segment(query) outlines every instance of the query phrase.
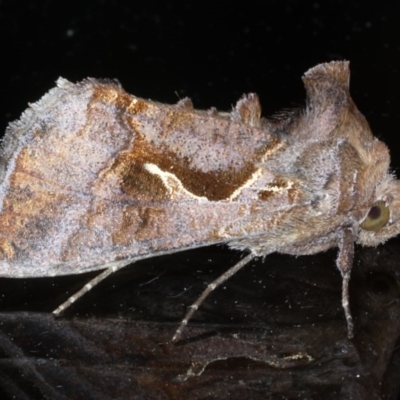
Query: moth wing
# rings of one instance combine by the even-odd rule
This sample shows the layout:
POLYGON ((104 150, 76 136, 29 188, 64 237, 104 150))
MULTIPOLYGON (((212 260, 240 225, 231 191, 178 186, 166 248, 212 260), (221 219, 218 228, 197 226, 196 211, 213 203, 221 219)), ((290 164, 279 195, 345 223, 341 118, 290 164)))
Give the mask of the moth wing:
POLYGON ((243 216, 243 207, 249 212, 249 205, 237 200, 243 189, 252 183, 259 170, 258 164, 264 155, 280 145, 280 141, 259 128, 259 103, 255 95, 243 98, 231 115, 194 111, 189 102, 167 106, 130 96, 114 83, 89 80, 75 85, 61 78, 57 86, 26 110, 19 121, 10 124, 6 132, 1 152, 0 175, 0 275, 18 277, 60 275, 78 273, 101 268, 110 263, 135 259, 229 240, 230 236, 219 231, 222 221, 228 224, 243 216))

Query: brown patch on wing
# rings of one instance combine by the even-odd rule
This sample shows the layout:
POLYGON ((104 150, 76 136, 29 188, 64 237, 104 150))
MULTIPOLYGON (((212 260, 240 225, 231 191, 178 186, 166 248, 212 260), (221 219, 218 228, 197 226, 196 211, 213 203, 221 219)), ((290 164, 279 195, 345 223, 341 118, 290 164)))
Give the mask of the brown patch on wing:
POLYGON ((148 103, 143 100, 130 95, 116 85, 104 84, 99 84, 97 83, 93 90, 92 101, 96 103, 96 101, 107 104, 111 104, 117 108, 125 112, 130 112, 134 114, 141 113, 145 112, 148 107, 148 103))
POLYGON ((143 158, 135 158, 129 153, 124 152, 119 155, 111 168, 112 171, 121 177, 121 188, 130 198, 145 201, 165 201, 170 198, 168 190, 158 176, 156 176, 148 172, 144 167, 143 158))
POLYGON ((149 163, 157 165, 162 171, 173 173, 182 184, 186 190, 199 197, 205 197, 211 201, 217 201, 227 199, 237 189, 248 181, 257 168, 256 163, 262 156, 265 152, 274 147, 279 143, 278 139, 272 141, 255 155, 253 160, 249 160, 240 170, 230 170, 207 172, 191 169, 189 160, 186 158, 181 158, 166 149, 160 148, 154 148, 142 139, 138 138, 134 143, 134 147, 128 154, 124 154, 123 157, 126 168, 122 174, 123 180, 123 190, 132 195, 140 191, 150 193, 154 193, 149 190, 150 186, 146 187, 146 181, 151 182, 153 186, 156 186, 160 194, 160 197, 164 199, 165 191, 163 192, 159 185, 163 185, 159 178, 147 172, 147 176, 143 174, 142 178, 138 178, 135 174, 138 170, 142 175, 144 172, 143 165, 149 163), (138 185, 143 181, 144 182, 139 189, 138 185))
MULTIPOLYGON (((124 115, 123 119, 136 137, 132 149, 118 155, 111 169, 119 175, 122 181, 121 189, 133 199, 169 200, 169 194, 163 183, 159 177, 150 173, 143 166, 148 163, 157 165, 162 171, 174 174, 186 190, 198 197, 205 197, 212 202, 226 199, 239 188, 248 181, 257 168, 257 164, 267 152, 272 153, 274 148, 280 144, 280 139, 271 137, 266 144, 255 151, 251 158, 238 169, 233 168, 220 171, 204 172, 198 169, 191 168, 190 160, 169 150, 166 146, 158 148, 146 141, 141 122, 136 118, 136 114, 145 114, 147 119, 155 118, 161 127, 161 135, 167 137, 170 131, 191 133, 187 128, 193 129, 193 119, 198 117, 191 107, 171 106, 163 106, 163 113, 160 117, 157 103, 148 102, 129 95, 117 86, 98 84, 94 90, 93 99, 111 104, 120 109, 124 115)), ((221 128, 227 128, 231 122, 226 120, 221 120, 221 128)))
POLYGON ((0 258, 8 258, 6 259, 11 260, 14 258, 15 254, 15 251, 12 242, 11 242, 5 238, 0 238, 0 254, 2 257, 0 258))
POLYGON ((277 177, 274 181, 269 184, 265 189, 259 191, 258 194, 259 199, 263 201, 267 201, 271 200, 274 196, 282 196, 282 193, 287 192, 288 204, 292 204, 296 201, 301 194, 301 192, 298 187, 298 184, 292 180, 287 179, 283 177, 277 177))
POLYGON ((131 245, 133 240, 136 242, 140 242, 153 239, 158 238, 163 236, 163 232, 160 231, 161 227, 166 223, 165 219, 166 217, 164 211, 156 208, 146 207, 128 206, 123 211, 122 223, 118 227, 112 235, 112 242, 121 246, 127 246, 131 245))
POLYGON ((299 189, 297 185, 294 185, 293 187, 288 190, 288 192, 289 204, 293 204, 294 202, 298 200, 299 197, 301 197, 302 193, 299 189))
POLYGON ((269 200, 277 194, 279 193, 277 192, 272 190, 268 190, 267 189, 263 190, 260 190, 258 193, 258 198, 263 201, 267 201, 269 200))
POLYGON ((56 193, 47 190, 46 183, 39 174, 36 176, 31 173, 34 169, 29 169, 29 166, 34 165, 35 157, 31 158, 29 149, 23 149, 20 153, 15 162, 15 168, 10 178, 10 186, 7 195, 4 199, 0 221, 0 231, 7 239, 0 239, 0 252, 9 259, 17 258, 20 252, 27 252, 34 251, 36 244, 41 242, 42 239, 48 235, 49 228, 53 226, 55 221, 63 214, 61 207, 68 201, 68 197, 63 193, 56 193))

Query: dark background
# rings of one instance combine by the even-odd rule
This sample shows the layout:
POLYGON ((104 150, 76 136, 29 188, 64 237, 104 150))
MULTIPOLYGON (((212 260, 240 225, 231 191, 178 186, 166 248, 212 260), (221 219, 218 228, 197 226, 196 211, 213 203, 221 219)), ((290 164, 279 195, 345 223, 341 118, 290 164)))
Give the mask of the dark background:
MULTIPOLYGON (((186 371, 194 359, 213 349, 211 360, 217 360, 222 343, 196 341, 183 348, 162 351, 147 365, 152 350, 130 348, 153 334, 155 343, 169 340, 185 309, 211 280, 218 276, 240 258, 240 254, 217 247, 147 261, 141 265, 128 268, 106 281, 67 311, 61 321, 55 321, 47 314, 87 281, 92 275, 52 279, 0 280, 0 308, 2 312, 3 344, 0 366, 0 398, 37 398, 199 398, 381 398, 398 398, 399 350, 398 313, 393 311, 388 324, 378 321, 371 309, 378 307, 378 315, 386 315, 365 292, 384 294, 383 304, 398 304, 397 241, 392 240, 386 248, 360 259, 352 286, 358 340, 348 342, 340 302, 340 276, 334 267, 335 251, 319 256, 296 258, 276 255, 253 264, 230 280, 192 320, 206 332, 219 324, 232 324, 240 332, 249 327, 261 327, 260 336, 273 322, 278 324, 277 342, 284 329, 309 321, 322 323, 338 336, 331 343, 324 328, 315 338, 311 334, 296 342, 297 348, 315 349, 315 354, 340 347, 351 353, 344 369, 335 364, 325 371, 310 383, 310 365, 289 367, 288 374, 267 381, 275 372, 262 369, 266 359, 256 361, 243 350, 237 361, 211 367, 212 382, 205 373, 182 384, 173 383, 173 377, 186 371), (111 340, 92 345, 101 330, 120 345, 106 352, 111 340), (44 332, 63 331, 37 348, 44 332), (385 273, 382 278, 380 263, 374 259, 385 254, 385 273), (125 329, 127 337, 115 339, 113 335, 125 329), (59 383, 49 371, 67 377, 59 383), (145 321, 138 332, 134 321, 145 321), (75 333, 74 346, 70 342, 71 328, 75 333), (173 370, 168 376, 161 364, 173 370), (68 324, 80 322, 86 329, 68 324), (365 322, 362 316, 368 314, 372 319, 365 322), (363 331, 363 325, 376 327, 363 331), (228 376, 235 376, 234 382, 229 382, 228 376)), ((300 77, 307 69, 321 62, 346 59, 351 61, 351 92, 355 103, 368 120, 375 134, 391 148, 393 171, 400 166, 400 149, 398 145, 400 90, 400 14, 390 1, 248 1, 244 2, 106 1, 72 3, 57 1, 0 1, 1 100, 0 131, 10 122, 18 118, 29 102, 34 102, 53 86, 59 75, 75 82, 87 77, 118 79, 127 91, 141 97, 172 103, 185 96, 191 97, 196 107, 229 110, 243 93, 258 92, 265 117, 285 108, 303 104, 305 94, 300 77)), ((220 331, 227 348, 238 346, 220 331)), ((245 339, 264 347, 266 339, 245 339)), ((280 354, 293 354, 294 350, 288 348, 280 354)), ((331 353, 325 360, 338 360, 331 353)), ((188 328, 188 337, 195 334, 188 328)), ((296 338, 296 332, 287 337, 296 338)))

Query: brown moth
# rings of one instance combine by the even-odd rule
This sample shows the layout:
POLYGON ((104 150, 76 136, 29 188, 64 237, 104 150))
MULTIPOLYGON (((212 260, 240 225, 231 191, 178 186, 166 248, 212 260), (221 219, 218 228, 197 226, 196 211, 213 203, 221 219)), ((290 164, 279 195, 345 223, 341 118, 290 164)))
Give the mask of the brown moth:
POLYGON ((230 248, 247 251, 248 255, 209 285, 185 316, 173 339, 178 340, 187 322, 208 294, 254 258, 277 252, 297 255, 317 253, 333 247, 340 248, 336 264, 343 276, 342 299, 350 338, 353 333, 348 288, 353 259, 354 243, 374 247, 400 232, 400 184, 389 171, 390 156, 386 145, 373 136, 365 118, 357 109, 349 94, 349 70, 347 61, 315 66, 302 77, 307 93, 306 109, 272 120, 262 118, 260 105, 256 94, 243 96, 231 113, 194 110, 190 99, 185 99, 174 105, 166 105, 129 95, 116 83, 89 79, 75 85, 60 77, 56 87, 25 111, 19 121, 10 124, 5 135, 1 152, 0 177, 0 276, 18 278, 57 276, 104 269, 102 273, 53 312, 58 314, 112 272, 141 259, 217 243, 226 243, 230 248))

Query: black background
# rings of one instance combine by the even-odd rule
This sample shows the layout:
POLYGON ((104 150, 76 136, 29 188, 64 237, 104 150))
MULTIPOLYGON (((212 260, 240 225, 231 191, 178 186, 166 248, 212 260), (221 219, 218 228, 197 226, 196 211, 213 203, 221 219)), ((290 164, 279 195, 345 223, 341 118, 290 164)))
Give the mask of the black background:
MULTIPOLYGON (((75 82, 87 77, 118 79, 128 93, 172 104, 186 95, 192 99, 196 108, 216 107, 228 111, 243 93, 255 92, 259 94, 265 117, 282 109, 303 104, 305 95, 300 77, 307 69, 319 63, 334 60, 351 60, 351 92, 355 103, 368 120, 375 135, 387 143, 391 150, 393 171, 400 166, 400 149, 398 145, 400 90, 400 14, 390 1, 248 1, 244 2, 104 1, 76 3, 44 0, 40 1, 0 1, 1 100, 0 131, 4 131, 9 122, 18 118, 29 102, 34 102, 53 86, 59 75, 75 82)), ((66 312, 65 319, 86 318, 101 323, 102 318, 138 319, 169 322, 167 336, 172 335, 184 309, 204 289, 204 282, 216 277, 239 259, 240 255, 217 246, 170 257, 153 259, 140 266, 128 268, 105 282, 66 312), (191 290, 191 298, 182 297, 187 288, 191 290), (187 279, 181 276, 191 270, 193 276, 187 279), (151 287, 151 282, 156 282, 158 287, 151 287)), ((89 275, 54 279, 0 280, 0 310, 17 314, 22 311, 49 312, 89 279, 89 275)), ((342 323, 341 335, 346 335, 340 303, 340 276, 334 269, 335 252, 331 251, 321 258, 272 256, 271 265, 283 266, 298 262, 298 271, 307 270, 306 264, 322 263, 321 268, 313 268, 307 273, 307 281, 319 274, 333 293, 335 313, 326 317, 342 323)), ((0 378, 1 393, 6 398, 18 390, 27 398, 80 398, 78 394, 66 394, 65 388, 48 392, 31 377, 29 386, 21 376, 27 374, 16 367, 9 376, 6 368, 2 372, 8 379, 0 378)), ((273 275, 255 276, 269 267, 269 257, 264 264, 259 262, 242 271, 239 278, 233 278, 228 301, 234 302, 247 294, 241 291, 241 282, 249 281, 248 296, 254 283, 264 279, 264 286, 254 290, 263 290, 267 300, 256 300, 264 304, 272 300, 274 287, 265 283, 273 275)), ((262 323, 263 319, 239 310, 231 314, 226 310, 216 312, 206 306, 205 314, 199 313, 197 321, 212 323, 233 321, 237 324, 262 323)), ((133 386, 113 392, 102 388, 104 398, 156 398, 136 382, 133 386)), ((326 390, 335 398, 345 398, 338 382, 326 390)), ((211 388, 208 396, 189 391, 191 398, 226 398, 220 394, 214 397, 211 388)), ((298 398, 310 398, 317 390, 297 393, 298 398)), ((161 394, 170 398, 180 398, 181 393, 165 391, 161 394)), ((224 366, 226 375, 233 369, 240 375, 240 366, 224 366)), ((97 398, 101 396, 82 389, 82 396, 97 398)), ((288 300, 284 293, 274 299, 282 305, 288 300)), ((265 388, 262 398, 268 398, 276 388, 265 388)), ((17 319, 3 332, 7 333, 21 322, 17 319)), ((228 385, 224 392, 228 398, 235 398, 228 385)), ((320 297, 321 312, 330 306, 320 297)), ((387 398, 397 398, 395 387, 387 398)), ((3 349, 3 360, 7 360, 9 353, 3 349)), ((287 395, 283 386, 278 392, 283 396, 287 395)), ((375 389, 382 383, 377 377, 375 389)), ((246 392, 248 396, 256 398, 253 392, 246 392)), ((398 240, 390 243, 397 249, 398 240)), ((30 340, 36 340, 32 332, 30 340)))

